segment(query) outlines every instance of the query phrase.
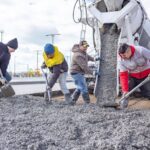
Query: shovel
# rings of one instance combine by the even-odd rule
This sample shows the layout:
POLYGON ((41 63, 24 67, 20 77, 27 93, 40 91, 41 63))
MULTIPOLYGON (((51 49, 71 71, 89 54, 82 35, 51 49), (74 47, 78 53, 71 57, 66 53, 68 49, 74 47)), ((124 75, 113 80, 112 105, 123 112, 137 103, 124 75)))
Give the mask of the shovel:
POLYGON ((7 98, 5 97, 10 97, 16 94, 15 93, 15 92, 13 88, 12 87, 4 77, 0 68, 0 76, 1 80, 3 80, 4 81, 1 87, 1 96, 7 98))
POLYGON ((113 104, 110 103, 104 104, 103 107, 110 107, 118 109, 124 109, 128 107, 128 99, 130 95, 134 92, 140 87, 149 81, 150 81, 150 76, 149 74, 147 78, 144 79, 146 80, 144 80, 138 85, 129 92, 123 97, 119 100, 119 103, 111 103, 113 104))
POLYGON ((127 108, 128 104, 128 99, 130 95, 134 92, 140 87, 142 86, 149 81, 150 81, 150 76, 149 74, 147 78, 144 79, 146 80, 144 80, 138 85, 129 92, 122 98, 121 98, 119 102, 121 110, 122 109, 127 108))
POLYGON ((51 103, 51 97, 50 88, 48 82, 48 77, 47 72, 44 71, 44 68, 41 67, 42 72, 45 78, 46 84, 46 89, 45 93, 48 97, 48 98, 47 100, 47 96, 45 100, 45 101, 49 103, 51 103))

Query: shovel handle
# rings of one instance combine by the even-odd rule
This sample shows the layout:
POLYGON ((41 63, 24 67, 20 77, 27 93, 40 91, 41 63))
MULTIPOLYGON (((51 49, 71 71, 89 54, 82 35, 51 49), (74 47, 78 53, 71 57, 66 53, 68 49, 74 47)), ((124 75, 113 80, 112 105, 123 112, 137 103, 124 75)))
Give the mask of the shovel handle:
POLYGON ((120 101, 127 98, 137 89, 149 81, 150 81, 150 75, 149 75, 144 79, 146 80, 144 80, 138 85, 129 92, 122 98, 121 97, 120 101))
POLYGON ((3 74, 0 68, 0 75, 3 79, 4 78, 3 74))
POLYGON ((46 91, 48 95, 49 101, 51 100, 51 95, 49 89, 50 91, 50 88, 48 82, 47 73, 43 70, 45 69, 41 67, 41 69, 46 81, 46 91))

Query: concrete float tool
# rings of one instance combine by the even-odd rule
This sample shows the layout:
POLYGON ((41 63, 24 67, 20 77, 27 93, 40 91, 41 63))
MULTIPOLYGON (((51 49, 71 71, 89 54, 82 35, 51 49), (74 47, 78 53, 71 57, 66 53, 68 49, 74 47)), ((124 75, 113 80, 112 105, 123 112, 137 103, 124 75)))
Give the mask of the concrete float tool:
POLYGON ((4 98, 9 97, 10 97, 16 94, 15 93, 15 92, 11 85, 9 83, 4 77, 0 68, 0 79, 1 85, 0 90, 1 90, 0 94, 1 93, 0 97, 6 97, 4 98))
POLYGON ((45 98, 45 100, 47 103, 51 103, 51 97, 50 88, 48 82, 48 75, 46 71, 43 71, 45 70, 41 67, 42 72, 44 76, 46 84, 46 90, 44 94, 45 98))
POLYGON ((144 79, 146 80, 144 80, 138 85, 129 92, 123 97, 122 97, 117 104, 117 102, 115 103, 110 104, 112 103, 110 103, 104 104, 103 107, 110 107, 118 109, 124 109, 128 107, 128 105, 129 99, 128 101, 129 96, 139 88, 145 84, 150 81, 150 76, 149 74, 147 78, 144 79))

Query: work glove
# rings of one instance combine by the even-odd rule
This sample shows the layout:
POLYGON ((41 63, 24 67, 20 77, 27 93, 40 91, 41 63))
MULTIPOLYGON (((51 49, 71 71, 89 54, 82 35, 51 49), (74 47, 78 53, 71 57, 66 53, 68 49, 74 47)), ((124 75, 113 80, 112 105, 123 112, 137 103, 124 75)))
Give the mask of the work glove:
POLYGON ((42 69, 45 69, 47 67, 45 63, 44 62, 41 66, 42 69))
POLYGON ((94 77, 99 76, 100 76, 100 72, 97 71, 99 70, 94 70, 93 72, 93 76, 96 76, 94 77))
POLYGON ((2 78, 0 78, 0 84, 4 85, 6 83, 6 79, 2 78))
POLYGON ((123 99, 125 96, 128 92, 123 92, 122 97, 123 99))
POLYGON ((97 55, 94 59, 94 61, 98 61, 102 59, 98 56, 97 55))

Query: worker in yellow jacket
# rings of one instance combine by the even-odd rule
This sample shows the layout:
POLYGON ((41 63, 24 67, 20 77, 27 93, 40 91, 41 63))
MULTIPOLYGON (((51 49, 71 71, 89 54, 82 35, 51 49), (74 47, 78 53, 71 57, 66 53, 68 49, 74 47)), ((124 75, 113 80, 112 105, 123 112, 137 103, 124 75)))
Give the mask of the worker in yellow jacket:
POLYGON ((49 80, 49 86, 51 90, 58 79, 58 81, 61 89, 61 90, 63 93, 65 97, 66 102, 69 103, 71 99, 70 97, 70 93, 66 85, 66 81, 68 69, 68 65, 65 59, 63 54, 57 49, 59 48, 49 43, 44 46, 44 50, 43 54, 44 62, 42 66, 42 68, 46 67, 49 68, 49 69, 51 73, 49 80))

